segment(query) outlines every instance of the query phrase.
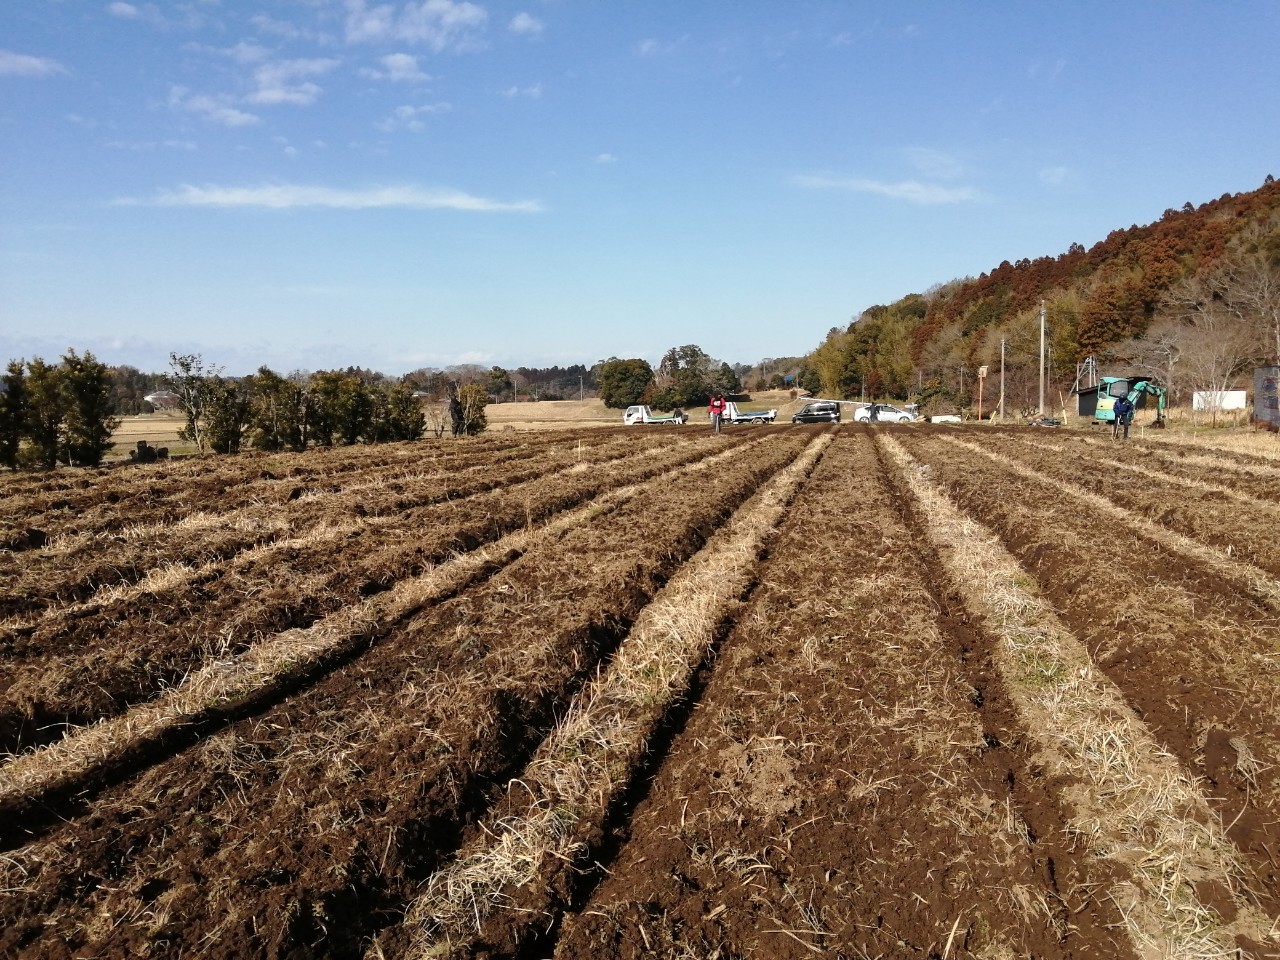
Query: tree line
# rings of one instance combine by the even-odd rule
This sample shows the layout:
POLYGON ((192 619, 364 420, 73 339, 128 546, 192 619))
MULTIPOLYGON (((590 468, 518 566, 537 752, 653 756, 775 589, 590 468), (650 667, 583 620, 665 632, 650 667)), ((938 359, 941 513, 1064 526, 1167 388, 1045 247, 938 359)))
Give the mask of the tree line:
POLYGON ((60 464, 75 466, 98 466, 112 446, 111 435, 119 423, 111 401, 109 370, 88 351, 81 355, 69 349, 57 365, 38 359, 8 362, 0 391, 0 463, 12 469, 25 468, 51 469, 60 464))
POLYGON ((685 345, 672 348, 665 353, 656 370, 645 360, 636 358, 626 359, 612 357, 598 364, 597 378, 601 398, 607 407, 620 408, 642 403, 664 410, 704 405, 715 395, 734 395, 742 389, 740 373, 752 368, 734 366, 713 358, 697 345, 685 345))
MULTIPOLYGON (((961 409, 974 405, 980 367, 994 373, 1004 361, 1008 405, 1026 414, 1038 406, 1041 308, 1045 316, 1047 368, 1055 408, 1069 392, 1087 358, 1098 366, 1159 377, 1176 403, 1192 391, 1221 391, 1235 386, 1252 365, 1280 358, 1280 187, 1270 175, 1258 190, 1166 211, 1157 223, 1115 231, 1089 250, 1077 243, 1059 255, 1003 263, 989 273, 954 281, 865 310, 844 328, 832 328, 822 342, 802 360, 802 372, 826 397, 896 399, 961 409)), ((994 401, 990 380, 986 397, 994 401)))

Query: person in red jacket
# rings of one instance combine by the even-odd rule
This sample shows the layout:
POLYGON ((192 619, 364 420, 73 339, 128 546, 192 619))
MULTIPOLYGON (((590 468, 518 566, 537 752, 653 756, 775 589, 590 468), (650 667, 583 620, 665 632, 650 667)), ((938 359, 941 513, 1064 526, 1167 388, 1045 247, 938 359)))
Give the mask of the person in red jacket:
POLYGON ((708 408, 713 432, 719 433, 721 429, 722 418, 726 408, 726 403, 722 395, 714 395, 711 400, 708 408))

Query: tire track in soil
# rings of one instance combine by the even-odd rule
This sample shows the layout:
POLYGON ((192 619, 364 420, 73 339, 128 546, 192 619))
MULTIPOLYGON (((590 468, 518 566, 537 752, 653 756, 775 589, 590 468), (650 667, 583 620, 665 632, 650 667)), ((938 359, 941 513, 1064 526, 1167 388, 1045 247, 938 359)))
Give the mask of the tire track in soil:
POLYGON ((57 741, 69 728, 115 715, 177 683, 204 660, 234 656, 266 634, 312 624, 327 614, 427 568, 457 550, 467 550, 564 507, 574 505, 612 485, 649 476, 669 465, 702 456, 697 444, 646 450, 595 464, 593 473, 577 462, 504 488, 501 476, 484 480, 485 489, 471 497, 448 498, 398 517, 320 528, 293 549, 288 542, 251 551, 224 565, 213 565, 153 596, 75 609, 32 632, 22 642, 46 653, 41 659, 29 655, 0 681, 0 750, 11 754, 57 741), (145 655, 138 649, 137 636, 148 637, 145 655), (424 531, 415 538, 404 537, 410 526, 424 531), (334 550, 342 548, 342 566, 334 564, 334 550), (79 646, 82 652, 61 653, 69 646, 79 646))
MULTIPOLYGON (((375 597, 342 608, 306 628, 292 628, 247 649, 237 657, 215 659, 154 700, 118 716, 74 730, 55 744, 16 757, 0 770, 0 824, 0 851, 14 845, 12 830, 20 822, 25 844, 36 838, 40 827, 74 816, 66 801, 73 796, 79 809, 102 787, 116 784, 192 745, 199 736, 230 720, 246 717, 299 693, 331 671, 347 665, 428 605, 440 603, 577 525, 635 498, 642 488, 635 484, 606 490, 584 506, 564 509, 539 527, 520 530, 445 561, 375 597)), ((689 465, 676 466, 656 481, 675 484, 690 475, 711 469, 736 453, 733 448, 689 465)))
POLYGON ((1261 941, 1276 930, 1272 921, 1254 908, 1255 897, 1240 886, 1240 857, 1209 810, 1209 804, 1175 757, 1166 752, 1114 685, 1097 669, 1085 648, 1031 586, 1015 557, 1005 551, 997 536, 957 508, 930 477, 931 469, 910 456, 895 440, 883 438, 879 441, 920 508, 929 539, 938 549, 947 580, 962 594, 962 602, 996 637, 994 657, 1025 728, 1032 731, 1042 763, 1051 777, 1076 780, 1062 795, 1071 808, 1071 829, 1094 856, 1107 858, 1119 873, 1108 894, 1123 914, 1124 924, 1139 954, 1191 959, 1271 952, 1261 941))
MULTIPOLYGON (((601 865, 577 896, 553 942, 556 959, 658 957, 957 956, 1120 957, 1130 953, 1113 933, 1119 914, 1077 881, 1093 867, 1079 862, 1061 828, 1062 814, 1042 778, 980 649, 983 638, 946 610, 950 598, 933 592, 929 563, 910 512, 891 486, 866 431, 843 431, 802 490, 774 541, 754 592, 739 613, 695 699, 676 719, 669 746, 652 758, 627 807, 615 815, 602 842, 601 865)), ((545 940, 528 949, 495 951, 493 956, 547 956, 545 940)))
POLYGON ((1036 582, 1039 590, 1165 747, 1186 769, 1209 784, 1208 798, 1245 861, 1248 883, 1268 914, 1280 913, 1280 661, 1280 620, 1214 571, 1149 539, 1128 526, 1112 523, 1106 513, 1054 506, 1044 482, 934 437, 903 438, 910 452, 935 472, 951 499, 996 534, 1036 582), (1108 570, 1099 568, 1098 536, 1105 532, 1107 556, 1141 558, 1126 572, 1124 589, 1113 587, 1108 570))
POLYGON ((212 957, 274 956, 301 950, 334 957, 357 956, 377 929, 396 920, 420 880, 457 846, 465 826, 489 807, 492 789, 524 765, 569 697, 616 644, 650 596, 763 479, 790 461, 808 437, 778 433, 734 450, 732 465, 715 472, 716 481, 667 489, 652 481, 653 500, 638 499, 519 559, 477 587, 424 612, 357 661, 286 702, 204 739, 189 753, 103 794, 81 818, 9 857, 0 885, 23 895, 0 896, 0 950, 15 956, 107 955, 160 948, 212 957))

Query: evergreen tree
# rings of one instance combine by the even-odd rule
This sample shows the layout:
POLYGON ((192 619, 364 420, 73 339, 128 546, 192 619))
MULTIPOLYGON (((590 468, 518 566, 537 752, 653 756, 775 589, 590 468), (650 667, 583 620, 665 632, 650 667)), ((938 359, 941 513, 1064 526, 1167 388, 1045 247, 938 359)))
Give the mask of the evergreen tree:
POLYGON ((24 366, 21 361, 10 361, 5 374, 0 383, 0 464, 17 470, 22 437, 26 428, 27 410, 27 387, 24 366))
POLYGON ((38 357, 27 363, 26 390, 27 403, 26 435, 31 444, 25 455, 32 465, 46 469, 53 469, 57 466, 62 428, 66 409, 66 397, 63 387, 63 370, 48 364, 38 357))
POLYGON ((620 409, 642 402, 647 391, 654 381, 654 373, 649 363, 642 359, 621 359, 612 357, 599 365, 596 375, 601 397, 607 407, 620 409))
POLYGON ((115 416, 111 398, 112 380, 108 368, 87 351, 82 357, 70 349, 62 359, 62 388, 64 396, 64 419, 61 432, 63 461, 76 466, 98 466, 113 445, 110 437, 121 421, 115 416))
POLYGON ((282 377, 264 365, 251 380, 251 391, 249 425, 252 445, 258 449, 272 451, 287 449, 298 451, 305 449, 304 433, 306 417, 305 392, 300 384, 282 377))
POLYGON ((216 376, 209 380, 205 399, 203 436, 209 449, 216 453, 231 454, 240 452, 244 433, 249 421, 250 407, 248 394, 237 381, 216 376))

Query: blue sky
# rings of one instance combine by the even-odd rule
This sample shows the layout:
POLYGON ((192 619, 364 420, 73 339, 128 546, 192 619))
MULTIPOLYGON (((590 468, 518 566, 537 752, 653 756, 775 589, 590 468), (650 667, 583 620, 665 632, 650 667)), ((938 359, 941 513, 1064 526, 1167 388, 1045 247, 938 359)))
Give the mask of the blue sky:
POLYGON ((392 373, 463 362, 538 366, 637 356, 655 361, 670 347, 692 342, 730 363, 804 353, 865 308, 1009 261, 1092 245, 1113 229, 1154 221, 1167 208, 1255 188, 1280 165, 1280 2, 720 2, 241 0, 24 0, 0 5, 0 360, 90 349, 102 360, 161 371, 170 351, 195 352, 232 373, 361 365, 392 373))

